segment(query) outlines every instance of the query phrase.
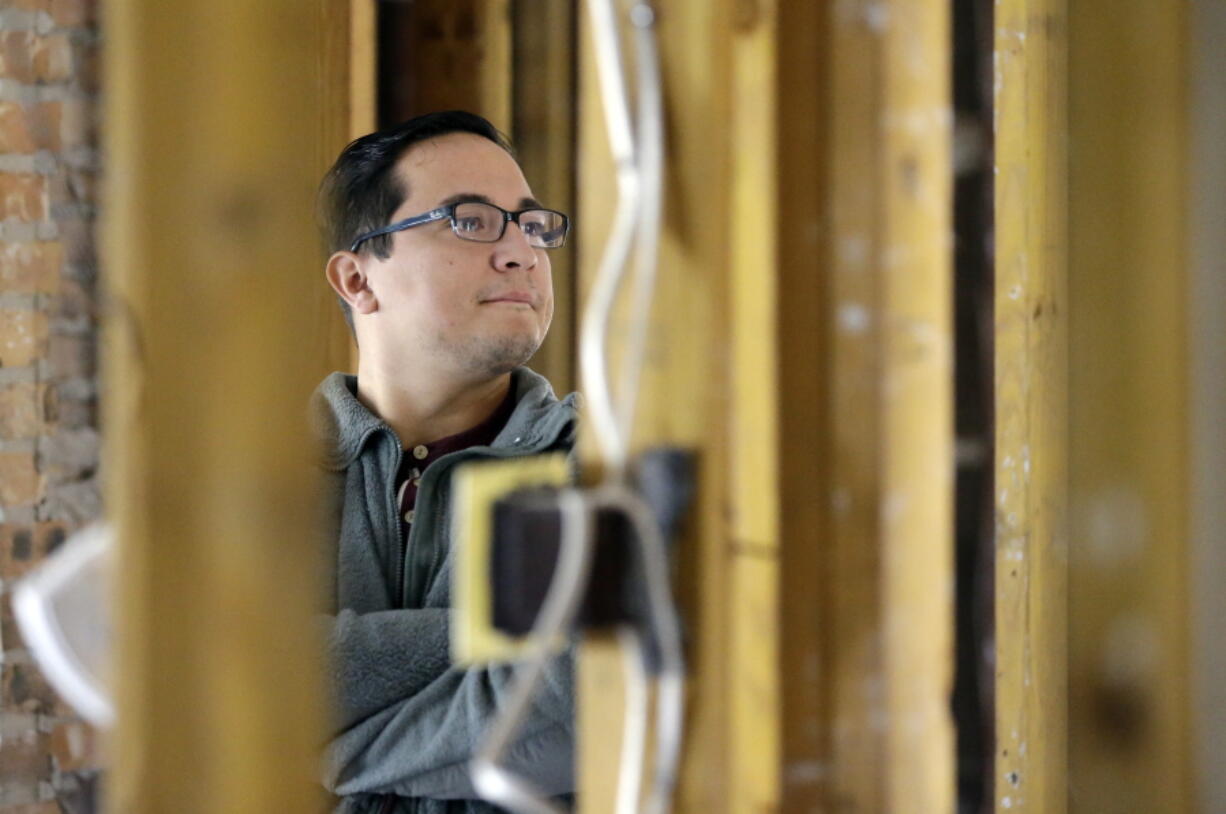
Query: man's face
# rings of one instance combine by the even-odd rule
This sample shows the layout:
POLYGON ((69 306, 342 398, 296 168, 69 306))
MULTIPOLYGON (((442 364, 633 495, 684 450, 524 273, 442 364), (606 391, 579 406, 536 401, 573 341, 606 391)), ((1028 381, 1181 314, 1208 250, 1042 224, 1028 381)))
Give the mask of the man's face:
MULTIPOLYGON (((404 361, 460 375, 479 378, 502 374, 527 361, 543 341, 553 316, 553 298, 550 261, 546 250, 531 247, 517 224, 509 222, 501 239, 496 244, 467 241, 455 236, 447 219, 392 233, 392 254, 384 261, 369 255, 368 278, 379 307, 365 319, 359 345, 365 350, 373 340, 391 360, 402 352, 404 361)), ((409 194, 388 222, 398 221, 446 204, 469 200, 484 200, 511 211, 538 206, 516 161, 495 143, 470 133, 454 133, 416 144, 399 159, 395 169, 409 194)))

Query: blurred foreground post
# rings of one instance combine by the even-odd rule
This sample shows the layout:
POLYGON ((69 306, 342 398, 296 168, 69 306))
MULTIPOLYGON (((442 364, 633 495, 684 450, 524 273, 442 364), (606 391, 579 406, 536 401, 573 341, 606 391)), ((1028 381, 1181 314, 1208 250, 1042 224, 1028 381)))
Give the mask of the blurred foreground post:
POLYGON ((244 0, 123 0, 106 6, 106 188, 104 237, 107 309, 106 457, 109 508, 121 544, 119 649, 116 667, 119 719, 111 756, 110 810, 126 814, 216 812, 313 812, 326 807, 316 777, 325 711, 314 640, 308 628, 317 567, 304 401, 330 361, 320 358, 336 319, 327 316, 312 202, 324 157, 342 145, 324 143, 321 54, 325 54, 320 5, 284 0, 251 3, 244 0))
MULTIPOLYGON (((612 350, 617 370, 617 329, 632 317, 652 320, 635 446, 675 442, 700 451, 699 496, 677 558, 691 676, 684 765, 677 812, 854 811, 929 814, 953 811, 953 738, 950 709, 953 627, 949 28, 947 4, 936 0, 889 0, 877 3, 815 3, 804 0, 657 2, 669 133, 659 289, 651 315, 619 312, 612 350)), ((620 731, 620 665, 611 643, 595 640, 582 659, 579 761, 585 812, 612 812, 620 731)), ((589 291, 612 208, 612 173, 586 21, 581 33, 579 212, 580 290, 589 291)))
POLYGON ((1119 2, 1081 2, 1069 4, 1070 400, 1069 745, 1070 810, 1077 813, 1160 811, 1175 814, 1193 811, 1192 730, 1200 717, 1191 704, 1189 370, 1189 168, 1190 127, 1189 84, 1191 4, 1165 0, 1123 0, 1119 2))

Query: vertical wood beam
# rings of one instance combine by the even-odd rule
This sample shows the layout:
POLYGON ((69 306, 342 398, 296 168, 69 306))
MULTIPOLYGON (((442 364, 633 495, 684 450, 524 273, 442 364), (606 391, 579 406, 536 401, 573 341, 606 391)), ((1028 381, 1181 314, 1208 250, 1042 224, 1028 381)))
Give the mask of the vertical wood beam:
POLYGON ((1222 484, 1226 482, 1226 391, 1221 384, 1226 378, 1226 273, 1226 229, 1226 149, 1226 104, 1226 50, 1220 46, 1226 39, 1226 5, 1214 0, 1195 0, 1190 22, 1192 61, 1192 123, 1190 165, 1196 168, 1191 179, 1191 279, 1188 292, 1191 357, 1192 552, 1191 560, 1193 608, 1192 671, 1197 744, 1195 774, 1199 787, 1198 812, 1226 811, 1226 643, 1221 634, 1221 620, 1226 618, 1226 595, 1219 582, 1226 570, 1226 503, 1221 500, 1222 484))
POLYGON ((350 140, 377 130, 377 0, 348 0, 348 23, 347 28, 349 35, 348 67, 349 83, 348 133, 350 140))
POLYGON ((1188 451, 1187 247, 1188 233, 1188 4, 1166 0, 1070 3, 1070 436, 1071 530, 1069 593, 1069 776, 1073 811, 1190 811, 1193 792, 1189 698, 1188 451))
POLYGON ((816 268, 813 258, 821 258, 829 245, 830 87, 826 57, 831 39, 831 14, 819 3, 781 2, 777 9, 777 49, 774 72, 782 103, 776 103, 777 157, 786 163, 786 171, 777 173, 778 199, 775 231, 780 262, 776 286, 778 373, 778 431, 782 440, 779 475, 779 596, 781 751, 779 811, 826 811, 829 803, 831 752, 828 658, 830 593, 829 551, 831 460, 829 381, 831 366, 830 321, 822 316, 829 305, 829 276, 816 268))
MULTIPOLYGON (((574 214, 576 149, 576 0, 537 0, 513 5, 513 137, 520 162, 537 198, 548 206, 574 214)), ((555 306, 554 321, 548 337, 530 364, 550 380, 557 392, 569 392, 577 386, 574 355, 577 315, 574 235, 565 248, 551 252, 555 306)))
MULTIPOLYGON (((724 503, 729 466, 727 399, 730 395, 727 336, 729 287, 728 274, 730 66, 712 55, 729 52, 729 0, 657 3, 666 116, 664 227, 661 236, 659 281, 651 313, 648 358, 643 375, 634 447, 667 442, 699 451, 699 496, 678 551, 678 589, 687 635, 688 685, 685 748, 676 811, 717 812, 729 810, 729 619, 729 521, 724 503)), ((583 3, 580 12, 578 243, 580 303, 585 303, 607 234, 613 206, 613 174, 591 44, 589 19, 583 3)), ((580 800, 585 812, 613 811, 612 776, 619 759, 622 684, 619 663, 611 642, 591 639, 582 647, 579 676, 579 752, 580 800)), ((615 371, 625 315, 615 311, 611 334, 615 371)), ((596 449, 588 435, 581 436, 585 451, 596 449)))
POLYGON ((995 710, 996 744, 993 778, 996 811, 1061 814, 1067 801, 1068 344, 1067 215, 1067 13, 1065 0, 1004 0, 995 6, 996 260, 995 307, 995 487, 996 491, 995 636, 996 651, 995 710))
POLYGON ((411 4, 389 3, 380 8, 379 52, 379 124, 385 127, 427 112, 459 108, 485 116, 504 133, 511 131, 512 55, 510 0, 417 0, 411 4))
MULTIPOLYGON (((374 0, 318 0, 322 23, 322 44, 316 65, 316 83, 322 95, 322 109, 318 121, 319 133, 315 143, 317 154, 317 177, 321 178, 347 143, 373 129, 374 89, 374 0)), ((321 259, 315 266, 318 295, 315 306, 315 322, 319 327, 311 334, 316 347, 311 349, 311 358, 320 359, 324 370, 357 370, 357 350, 337 299, 323 278, 327 252, 321 244, 321 259)))
POLYGON ((780 801, 781 749, 779 575, 780 526, 779 465, 781 456, 779 426, 780 380, 778 314, 781 208, 779 198, 778 108, 787 103, 777 88, 778 1, 762 0, 734 7, 731 22, 730 196, 728 285, 729 289, 729 443, 736 460, 726 482, 729 516, 728 589, 730 651, 727 660, 729 706, 727 763, 730 783, 728 811, 777 811, 780 801))
MULTIPOLYGON (((797 810, 797 803, 867 811, 928 812, 953 810, 952 730, 948 708, 952 659, 952 438, 950 338, 948 10, 936 0, 829 4, 724 1, 661 4, 660 22, 669 124, 669 178, 660 288, 652 316, 652 343, 637 444, 665 440, 701 450, 700 497, 690 534, 678 553, 692 680, 680 811, 797 810)), ((585 30, 580 135, 581 288, 589 287, 609 215, 611 174, 585 30)), ((608 774, 617 761, 614 664, 602 642, 588 647, 581 676, 580 759, 583 789, 610 788, 608 774)), ((584 798, 585 811, 609 810, 609 797, 584 798)))
POLYGON ((884 812, 933 812, 953 810, 953 734, 948 705, 953 657, 951 254, 949 24, 947 4, 923 0, 835 4, 832 10, 828 105, 831 235, 824 258, 830 270, 829 441, 830 445, 829 610, 826 674, 831 731, 829 805, 884 812))
POLYGON ((103 241, 107 292, 107 498, 120 547, 117 695, 119 720, 108 787, 111 810, 127 812, 223 812, 314 811, 324 806, 316 775, 323 729, 322 674, 308 627, 317 584, 304 404, 321 371, 302 349, 319 298, 318 253, 312 206, 322 150, 314 141, 323 107, 316 62, 324 44, 318 7, 292 2, 126 0, 107 4, 107 168, 103 241), (286 76, 303 78, 292 93, 285 92, 286 76))

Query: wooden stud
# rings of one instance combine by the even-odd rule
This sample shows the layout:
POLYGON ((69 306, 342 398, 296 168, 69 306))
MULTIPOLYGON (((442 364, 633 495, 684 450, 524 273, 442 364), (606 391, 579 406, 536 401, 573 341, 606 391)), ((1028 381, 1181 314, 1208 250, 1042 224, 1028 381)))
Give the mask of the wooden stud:
POLYGON ((324 371, 303 348, 321 297, 313 203, 323 145, 315 144, 325 96, 315 80, 323 39, 321 14, 290 0, 163 3, 131 0, 107 4, 106 101, 108 174, 103 238, 107 317, 107 498, 120 546, 118 654, 115 669, 119 718, 108 785, 111 810, 127 812, 218 812, 317 811, 326 806, 317 777, 325 697, 310 618, 317 599, 318 575, 305 401, 324 371), (300 79, 287 94, 287 76, 300 79))
MULTIPOLYGON (((924 1, 829 5, 732 1, 670 4, 659 14, 669 118, 669 185, 659 293, 651 324, 655 352, 649 359, 637 446, 661 440, 692 445, 701 453, 700 500, 680 551, 680 585, 690 638, 691 708, 678 811, 775 810, 798 799, 868 811, 929 812, 953 808, 953 749, 948 707, 952 658, 952 441, 950 339, 948 12, 943 3, 924 1), (786 503, 806 487, 822 501, 821 509, 794 509, 786 503), (807 485, 780 479, 814 472, 813 457, 824 452, 822 475, 807 485), (798 531, 798 516, 818 520, 824 539, 815 528, 798 531), (816 71, 816 53, 829 54, 825 73, 816 71), (783 631, 807 633, 783 647, 783 631), (826 615, 784 620, 780 612, 826 615), (795 376, 818 381, 790 390, 795 376), (808 420, 812 428, 784 436, 808 420)), ((581 63, 580 210, 584 217, 581 287, 589 285, 609 213, 609 164, 587 46, 581 63)), ((584 786, 604 780, 617 759, 608 680, 614 661, 593 642, 581 686, 580 761, 584 786)), ((585 811, 609 810, 609 799, 584 800, 585 811)))
POLYGON ((1189 604, 1188 271, 1189 109, 1188 102, 1189 4, 1168 1, 1130 0, 1112 3, 1073 3, 1069 5, 1070 371, 1069 775, 1071 806, 1075 811, 1192 811, 1189 604))
POLYGON ((379 96, 380 125, 387 126, 424 113, 450 109, 462 109, 485 116, 503 132, 511 130, 512 50, 510 0, 421 0, 410 4, 384 4, 380 13, 379 96))
MULTIPOLYGON (((728 229, 730 209, 728 163, 729 65, 711 55, 728 53, 728 4, 688 1, 659 6, 658 24, 667 115, 665 199, 659 282, 650 319, 650 352, 642 383, 634 446, 665 442, 698 450, 700 496, 677 554, 680 601, 684 609, 690 675, 683 770, 676 811, 727 811, 729 786, 727 745, 728 697, 728 529, 723 500, 731 451, 727 444, 728 355, 726 346, 728 229)), ((585 7, 580 9, 578 243, 580 303, 585 302, 604 244, 613 207, 612 171, 585 7)), ((622 682, 619 659, 610 640, 591 639, 581 651, 578 761, 583 812, 612 812, 613 796, 581 790, 610 789, 610 776, 619 761, 622 682)), ((615 372, 625 316, 614 312, 611 348, 615 372)), ((589 462, 595 447, 585 434, 580 438, 589 462)))
POLYGON ((777 87, 778 12, 776 0, 762 0, 750 8, 734 8, 731 20, 730 155, 731 177, 728 231, 730 242, 726 284, 729 288, 728 360, 731 388, 728 401, 728 442, 736 462, 725 481, 730 509, 728 566, 728 714, 727 757, 730 811, 768 811, 778 809, 780 799, 781 719, 780 695, 779 542, 780 517, 779 466, 783 453, 779 431, 779 331, 767 328, 777 324, 780 264, 796 259, 780 257, 781 216, 790 211, 778 201, 781 156, 778 151, 779 106, 787 106, 777 87))
POLYGON ((995 577, 995 811, 1058 814, 1066 809, 1067 749, 1068 392, 1067 169, 1067 14, 1064 0, 1004 0, 995 9, 996 122, 995 461, 996 516, 995 577))
MULTIPOLYGON (((539 0, 513 5, 513 135, 519 160, 536 197, 548 206, 575 215, 576 117, 576 5, 574 0, 539 0)), ((575 244, 579 235, 573 233, 566 247, 551 252, 555 308, 550 334, 529 365, 547 377, 560 394, 575 389, 577 382, 574 356, 578 305, 576 301, 575 244)))
POLYGON ((1220 578, 1226 571, 1226 503, 1221 498, 1221 485, 1226 482, 1226 390, 1220 385, 1226 378, 1226 316, 1220 304, 1226 303, 1226 275, 1222 271, 1226 250, 1226 167, 1226 107, 1220 103, 1226 96, 1226 50, 1220 46, 1226 39, 1226 4, 1209 0, 1193 2, 1190 21, 1191 79, 1190 114, 1193 118, 1189 164, 1197 169, 1190 179, 1191 278, 1188 293, 1191 348, 1191 449, 1192 551, 1190 556, 1193 636, 1191 673, 1195 714, 1197 810, 1205 812, 1226 810, 1226 645, 1220 631, 1221 620, 1226 618, 1226 592, 1221 591, 1220 578))
POLYGON ((824 258, 830 269, 830 467, 829 588, 831 593, 825 671, 830 701, 830 803, 871 811, 948 811, 953 809, 953 732, 947 703, 951 684, 953 623, 951 337, 949 18, 946 3, 919 1, 835 5, 829 51, 832 82, 826 114, 830 123, 830 238, 824 258))

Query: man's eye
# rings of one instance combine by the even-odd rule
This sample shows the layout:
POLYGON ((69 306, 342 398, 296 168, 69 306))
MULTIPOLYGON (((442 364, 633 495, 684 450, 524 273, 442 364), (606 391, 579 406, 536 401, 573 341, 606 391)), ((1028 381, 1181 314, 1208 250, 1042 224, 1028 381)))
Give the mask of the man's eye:
POLYGON ((543 224, 529 221, 522 224, 522 228, 525 234, 534 236, 542 234, 544 230, 543 224))
POLYGON ((471 232, 480 231, 483 227, 482 219, 470 217, 471 218, 460 218, 456 220, 456 228, 462 231, 471 232))

